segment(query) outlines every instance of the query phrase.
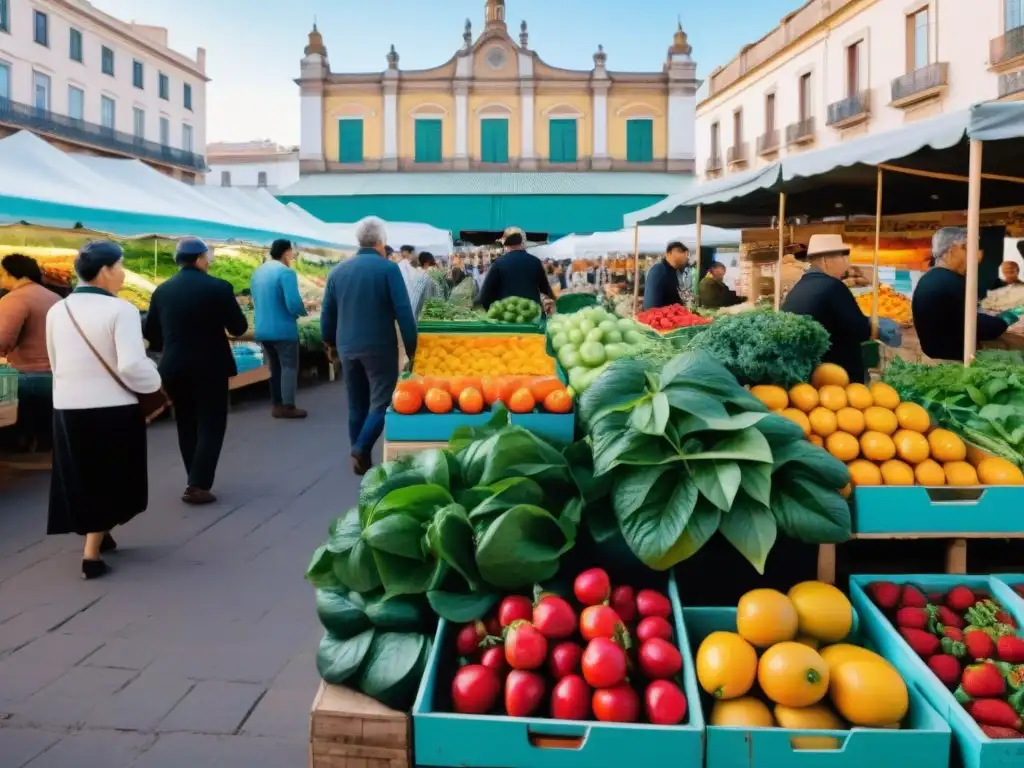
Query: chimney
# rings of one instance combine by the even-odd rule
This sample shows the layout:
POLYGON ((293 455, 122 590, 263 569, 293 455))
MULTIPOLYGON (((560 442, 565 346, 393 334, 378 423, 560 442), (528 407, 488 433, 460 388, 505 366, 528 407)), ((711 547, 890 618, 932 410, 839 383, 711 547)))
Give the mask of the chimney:
POLYGON ((206 68, 206 49, 202 47, 198 47, 196 55, 197 67, 199 70, 205 74, 206 68))

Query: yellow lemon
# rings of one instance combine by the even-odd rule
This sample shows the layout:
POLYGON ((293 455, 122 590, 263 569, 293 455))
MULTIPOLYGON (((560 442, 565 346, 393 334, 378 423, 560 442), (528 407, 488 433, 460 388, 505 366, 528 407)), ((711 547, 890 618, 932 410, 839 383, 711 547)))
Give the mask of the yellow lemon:
POLYGON ((1007 460, 999 457, 989 457, 982 460, 977 467, 977 471, 980 482, 985 485, 1024 485, 1024 475, 1018 467, 1007 460))
POLYGON ((758 385, 751 387, 750 392, 754 395, 770 410, 781 410, 786 408, 789 404, 789 399, 787 393, 783 388, 772 385, 758 385))
POLYGON ((820 448, 824 448, 824 440, 818 435, 813 433, 808 436, 808 440, 813 444, 820 448))
MULTIPOLYGON (((845 726, 826 704, 820 703, 806 707, 798 708, 777 705, 774 709, 774 716, 780 727, 793 730, 844 730, 845 726)), ((834 750, 839 748, 841 743, 838 738, 827 736, 814 737, 804 736, 790 738, 791 747, 795 750, 834 750)))
POLYGON ((773 727, 775 722, 771 712, 765 704, 757 698, 747 696, 729 700, 718 700, 714 703, 710 717, 710 725, 720 727, 773 727))
POLYGON ((892 439, 887 435, 883 433, 874 431, 867 431, 860 437, 861 452, 863 457, 872 461, 879 462, 887 461, 895 456, 896 449, 892 439))
POLYGON ((860 453, 860 447, 857 438, 846 432, 837 431, 827 437, 825 445, 826 449, 836 458, 844 462, 848 462, 857 458, 860 453))
POLYGON ((901 429, 893 435, 893 441, 899 458, 911 465, 917 465, 929 458, 930 448, 927 439, 919 432, 908 429, 901 429))
POLYGON ((830 676, 829 694, 833 704, 840 715, 855 726, 870 727, 884 727, 901 721, 906 714, 909 703, 907 686, 900 674, 890 663, 867 659, 856 659, 838 665, 830 676))
POLYGON ((950 462, 960 462, 966 460, 966 446, 959 436, 948 430, 942 429, 934 429, 927 435, 932 458, 941 463, 950 462))
POLYGON ((851 383, 846 388, 846 392, 850 406, 863 411, 875 404, 874 400, 868 387, 860 383, 851 383))
POLYGON ((797 633, 798 617, 792 601, 784 594, 776 590, 764 588, 749 591, 742 596, 737 605, 736 621, 738 634, 748 642, 758 648, 766 648, 780 642, 793 640, 797 633))
POLYGON ((941 486, 946 484, 945 474, 942 466, 932 459, 928 458, 915 466, 914 471, 915 477, 917 484, 924 486, 941 486))
POLYGON ((974 486, 979 485, 979 479, 975 468, 965 461, 949 461, 944 464, 943 468, 945 475, 947 484, 951 486, 974 486))
POLYGON ((808 413, 819 405, 819 397, 818 392, 812 385, 805 383, 801 383, 792 387, 789 392, 789 400, 792 406, 806 413, 808 413))
POLYGON ((803 411, 796 408, 785 408, 779 413, 800 426, 807 437, 811 434, 811 425, 807 415, 803 411))
POLYGON ((921 406, 915 403, 907 402, 902 402, 895 408, 895 414, 901 429, 909 430, 923 434, 928 432, 931 426, 931 421, 928 412, 921 406))
POLYGON ((858 459, 849 463, 847 467, 851 477, 851 482, 853 486, 877 486, 882 484, 882 477, 879 468, 873 463, 865 459, 858 459))
POLYGON ((811 430, 817 435, 823 438, 827 437, 836 431, 838 425, 836 416, 834 412, 824 407, 820 406, 811 411, 808 417, 811 430))
POLYGON ((834 673, 838 666, 849 661, 858 660, 881 661, 888 663, 879 655, 865 648, 851 644, 843 643, 839 643, 823 647, 819 653, 830 669, 830 675, 834 673))
POLYGON ((821 363, 814 371, 811 378, 811 384, 819 390, 826 385, 833 385, 841 387, 846 387, 849 383, 849 377, 845 369, 840 366, 833 363, 821 363))
POLYGON ((854 407, 847 407, 839 410, 836 414, 838 429, 842 431, 858 437, 864 431, 866 426, 863 412, 854 407))
POLYGON ((699 647, 695 661, 698 679, 703 689, 717 699, 731 699, 743 696, 748 693, 753 684, 758 664, 757 654, 753 646, 736 633, 719 631, 707 636, 699 647))
POLYGON ((804 644, 792 642, 780 642, 767 649, 761 657, 758 667, 758 682, 765 695, 775 703, 793 707, 803 707, 813 705, 822 699, 828 691, 829 671, 828 667, 817 651, 804 644))
POLYGON ((915 474, 912 468, 907 464, 899 460, 893 459, 883 463, 880 468, 884 484, 888 486, 905 486, 914 485, 915 481, 915 474))
POLYGON ((872 406, 864 412, 866 429, 870 431, 880 432, 886 435, 891 435, 896 432, 899 426, 897 418, 893 411, 879 406, 872 406))
POLYGON ((799 619, 799 634, 816 638, 823 643, 836 643, 846 638, 852 628, 853 610, 849 599, 835 586, 818 581, 806 581, 793 586, 787 593, 796 608, 799 619))
POLYGON ((838 411, 847 406, 848 402, 845 390, 841 387, 837 385, 827 385, 819 388, 819 401, 821 406, 833 411, 838 411))
POLYGON ((893 410, 900 404, 900 399, 896 390, 889 385, 882 382, 874 382, 868 387, 871 394, 875 405, 893 410))

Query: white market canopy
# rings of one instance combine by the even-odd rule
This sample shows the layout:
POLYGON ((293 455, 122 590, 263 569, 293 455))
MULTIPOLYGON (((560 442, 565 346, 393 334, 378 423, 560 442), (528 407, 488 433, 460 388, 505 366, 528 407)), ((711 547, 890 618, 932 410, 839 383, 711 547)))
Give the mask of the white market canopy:
MULTIPOLYGON (((613 253, 633 253, 638 242, 640 253, 663 253, 669 242, 678 241, 693 249, 697 246, 696 225, 678 225, 674 226, 640 226, 638 240, 633 228, 610 232, 598 232, 588 235, 569 235, 545 246, 531 249, 531 253, 544 260, 557 260, 600 257, 613 253)), ((705 247, 724 248, 738 248, 740 243, 740 232, 704 226, 701 233, 701 245, 705 247)))
MULTIPOLYGON (((388 245, 397 250, 404 245, 411 245, 419 252, 429 252, 436 257, 448 257, 454 250, 453 240, 450 232, 422 223, 384 221, 384 226, 388 245)), ((355 223, 322 223, 326 231, 335 237, 355 243, 355 223)))

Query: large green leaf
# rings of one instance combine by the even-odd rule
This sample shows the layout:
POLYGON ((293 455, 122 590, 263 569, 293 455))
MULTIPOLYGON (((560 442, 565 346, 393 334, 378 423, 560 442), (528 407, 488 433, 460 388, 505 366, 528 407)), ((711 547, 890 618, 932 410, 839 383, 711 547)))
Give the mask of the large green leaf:
POLYGON ((475 563, 474 530, 465 509, 457 504, 451 504, 439 510, 427 530, 427 542, 434 555, 445 562, 465 579, 471 590, 479 589, 480 576, 475 563))
POLYGON ((590 385, 579 399, 577 413, 585 426, 592 426, 595 421, 614 411, 624 411, 631 410, 633 403, 646 395, 650 365, 631 359, 624 358, 615 361, 590 385))
POLYGON ((843 489, 850 481, 849 472, 845 464, 831 455, 827 451, 812 444, 804 439, 800 439, 789 444, 777 447, 773 451, 775 459, 773 473, 790 472, 794 470, 809 473, 819 480, 822 485, 835 489, 843 489))
POLYGON ((481 592, 462 594, 435 590, 427 593, 427 598, 432 609, 437 615, 448 621, 462 624, 482 618, 498 601, 498 594, 493 592, 481 592))
POLYGON ((329 684, 341 685, 353 678, 366 660, 375 636, 375 631, 371 628, 351 638, 344 639, 333 636, 330 632, 325 634, 320 643, 316 659, 317 667, 322 679, 329 684))
POLYGON ((703 497, 716 507, 724 512, 728 512, 739 489, 742 475, 738 462, 731 460, 702 460, 700 461, 687 462, 686 466, 696 486, 703 497))
POLYGON ((426 525, 433 517, 437 509, 455 501, 446 488, 431 484, 422 484, 391 491, 375 505, 367 522, 367 527, 377 520, 397 511, 403 515, 417 520, 426 525))
POLYGON ((327 551, 337 554, 349 551, 360 539, 362 532, 357 510, 351 509, 332 523, 329 539, 326 544, 327 551))
MULTIPOLYGON (((669 466, 665 465, 654 465, 656 466, 632 468, 614 474, 612 485, 612 498, 616 514, 621 517, 631 515, 643 506, 648 499, 654 487, 669 470, 669 466)), ((677 479, 675 471, 667 480, 674 485, 677 479)))
POLYGON ((362 480, 359 497, 359 505, 361 520, 365 524, 370 511, 386 496, 394 490, 422 485, 435 485, 447 489, 451 487, 458 468, 452 456, 444 450, 433 449, 401 457, 393 462, 388 462, 371 469, 362 480))
POLYGON ((644 468, 630 473, 618 473, 612 496, 614 509, 623 537, 636 556, 645 563, 660 562, 669 552, 682 535, 694 511, 698 497, 697 487, 686 475, 674 470, 657 472, 660 468, 644 468))
POLYGON ((438 562, 411 559, 389 554, 381 550, 371 549, 387 599, 403 595, 418 595, 424 593, 430 589, 437 575, 438 562))
POLYGON ((846 501, 836 490, 820 485, 818 481, 800 471, 774 475, 771 509, 780 530, 788 536, 810 544, 840 543, 849 539, 851 532, 851 518, 849 506, 846 501))
POLYGON ((409 709, 419 685, 429 641, 424 635, 415 633, 391 633, 375 633, 361 671, 358 682, 359 689, 367 695, 393 708, 404 711, 409 709))
POLYGON ((367 618, 375 628, 382 631, 419 632, 430 630, 436 623, 424 599, 419 596, 401 596, 388 599, 376 597, 368 601, 364 607, 367 618))
POLYGON ((531 432, 518 426, 511 426, 469 447, 463 454, 462 463, 463 480, 470 486, 487 485, 515 477, 529 477, 542 484, 572 485, 573 481, 566 460, 559 451, 531 432))
POLYGON ((662 392, 656 392, 651 395, 650 399, 642 401, 635 406, 631 415, 630 422, 633 428, 643 433, 655 436, 664 436, 670 413, 670 406, 667 396, 662 392))
POLYGON ((683 533, 664 557, 660 561, 645 562, 650 567, 656 570, 664 571, 691 557, 705 545, 715 534, 723 517, 722 512, 711 504, 704 497, 699 497, 692 515, 683 533))
POLYGON ((374 512, 372 521, 363 534, 363 539, 376 551, 414 560, 423 560, 425 556, 423 539, 427 526, 422 521, 399 510, 391 509, 382 513, 374 512))
POLYGON ((752 463, 746 462, 741 464, 741 490, 747 494, 751 499, 765 506, 770 506, 771 501, 772 471, 771 465, 760 463, 752 463))
POLYGON ((511 421, 509 411, 499 404, 494 408, 492 417, 482 426, 459 426, 454 431, 448 445, 450 451, 457 454, 462 452, 471 444, 491 436, 510 425, 511 421))
POLYGON ((710 355, 702 351, 686 351, 671 360, 662 368, 660 375, 662 388, 668 388, 678 383, 694 384, 705 390, 716 393, 721 397, 735 396, 742 388, 730 372, 710 355))
POLYGON ((305 578, 316 588, 332 588, 340 586, 333 570, 334 554, 328 550, 325 543, 316 549, 306 570, 305 578))
POLYGON ((673 418, 673 424, 678 435, 683 438, 695 433, 704 432, 729 432, 744 431, 757 424, 767 417, 767 414, 747 411, 742 411, 735 414, 730 414, 723 418, 701 418, 691 415, 673 418))
POLYGON ((671 408, 683 414, 691 415, 702 420, 727 418, 729 414, 720 400, 711 394, 686 384, 677 384, 666 387, 662 392, 666 397, 671 408))
POLYGON ((325 629, 336 637, 342 639, 350 638, 370 628, 371 622, 357 593, 350 594, 340 590, 318 589, 316 593, 316 607, 318 618, 325 629))
POLYGON ((477 565, 484 581, 498 589, 515 590, 549 579, 557 572, 560 557, 572 547, 574 540, 549 512, 537 506, 519 505, 507 511, 492 523, 478 542, 476 554, 477 565))
POLYGON ((769 414, 757 423, 757 429, 765 436, 773 450, 779 447, 788 445, 795 442, 806 441, 802 428, 792 420, 778 414, 769 414))
POLYGON ((723 536, 753 565, 757 572, 763 575, 767 557, 776 540, 777 530, 776 522, 769 508, 740 493, 736 498, 729 513, 723 516, 719 528, 723 536))
POLYGON ((567 447, 563 452, 580 495, 587 504, 606 497, 610 490, 610 479, 606 476, 599 478, 595 477, 594 470, 592 445, 587 438, 576 442, 567 447))
POLYGON ((739 431, 718 435, 701 435, 705 448, 696 452, 682 451, 682 457, 688 462, 711 460, 729 460, 773 464, 773 456, 771 448, 765 436, 755 428, 749 427, 739 431))
POLYGON ((332 564, 335 579, 339 585, 361 593, 369 592, 380 586, 380 577, 369 546, 363 539, 357 509, 351 509, 333 524, 330 538, 326 544, 327 550, 333 553, 332 564))
POLYGON ((474 525, 488 523, 510 508, 519 504, 525 504, 542 505, 544 498, 544 490, 537 482, 530 478, 516 477, 496 482, 489 486, 479 486, 478 489, 489 494, 487 498, 470 510, 469 517, 474 525))
POLYGON ((584 521, 587 530, 594 541, 599 544, 621 536, 621 531, 609 498, 598 502, 588 505, 584 521))
POLYGON ((609 416, 598 422, 595 431, 592 435, 594 455, 594 476, 601 477, 621 464, 644 466, 680 461, 680 457, 668 440, 645 434, 627 426, 617 429, 613 419, 609 416))

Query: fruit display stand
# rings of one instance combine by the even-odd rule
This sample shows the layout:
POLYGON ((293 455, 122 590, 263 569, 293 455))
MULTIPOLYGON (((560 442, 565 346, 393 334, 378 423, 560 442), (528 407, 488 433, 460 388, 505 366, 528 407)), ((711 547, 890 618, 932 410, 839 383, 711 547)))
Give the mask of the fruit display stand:
MULTIPOLYGON (((794 729, 779 727, 725 727, 708 724, 706 731, 706 768, 829 768, 861 768, 868 765, 878 768, 902 768, 911 763, 936 768, 949 765, 951 731, 943 718, 908 679, 909 709, 902 729, 865 728, 855 727, 848 730, 794 729), (836 740, 831 744, 826 740, 830 737, 836 740)), ((698 647, 713 632, 737 632, 736 608, 685 608, 683 612, 690 648, 698 647)), ((871 628, 863 623, 855 612, 850 642, 882 652, 871 628)), ((709 714, 715 700, 702 691, 701 705, 709 714)))
POLYGON ((411 740, 410 717, 404 713, 393 710, 377 701, 349 688, 321 683, 312 706, 310 721, 310 768, 410 768, 412 762, 410 752, 411 740))
POLYGON ((1004 583, 997 578, 985 576, 913 575, 855 575, 850 578, 850 598, 863 623, 870 630, 880 652, 894 663, 925 697, 946 719, 952 729, 956 751, 964 768, 995 768, 1024 765, 1024 734, 1018 739, 1011 738, 997 739, 989 738, 953 694, 935 675, 926 663, 907 643, 896 628, 868 595, 868 586, 875 582, 888 582, 898 585, 912 584, 928 594, 947 591, 957 586, 964 586, 976 593, 983 593, 1000 603, 1012 616, 1019 628, 1024 622, 1024 602, 1004 583))
POLYGON ((270 379, 270 370, 268 365, 263 365, 229 378, 229 390, 235 390, 268 380, 270 379))

